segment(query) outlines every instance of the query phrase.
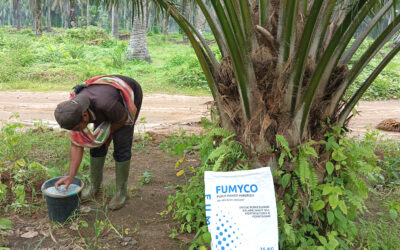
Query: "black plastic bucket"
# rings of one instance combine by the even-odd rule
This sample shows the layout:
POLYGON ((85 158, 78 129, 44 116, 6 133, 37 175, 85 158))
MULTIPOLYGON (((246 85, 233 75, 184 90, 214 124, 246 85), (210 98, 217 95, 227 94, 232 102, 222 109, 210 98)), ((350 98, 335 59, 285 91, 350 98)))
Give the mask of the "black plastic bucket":
POLYGON ((40 189, 45 196, 50 220, 56 222, 64 223, 71 216, 76 216, 79 214, 80 200, 81 192, 84 186, 84 182, 76 176, 71 184, 78 185, 80 187, 77 192, 65 195, 57 195, 47 192, 47 188, 53 187, 56 182, 63 177, 58 177, 45 181, 40 189))

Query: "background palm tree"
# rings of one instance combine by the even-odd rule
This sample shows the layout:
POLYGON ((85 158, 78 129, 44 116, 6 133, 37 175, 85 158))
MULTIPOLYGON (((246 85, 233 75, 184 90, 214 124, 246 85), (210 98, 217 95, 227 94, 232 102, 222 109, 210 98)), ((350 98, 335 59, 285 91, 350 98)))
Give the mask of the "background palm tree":
POLYGON ((77 26, 76 15, 76 0, 69 0, 69 28, 73 28, 77 26))
POLYGON ((12 0, 12 6, 13 22, 13 27, 17 27, 15 28, 19 29, 21 28, 21 1, 19 0, 12 0))
POLYGON ((111 33, 114 38, 118 39, 119 37, 119 26, 118 9, 118 3, 114 3, 112 6, 112 16, 111 33))
POLYGON ((147 0, 143 0, 138 4, 133 7, 132 15, 133 20, 131 32, 130 36, 130 40, 127 51, 127 60, 138 59, 143 60, 151 62, 150 55, 148 49, 146 37, 147 29, 148 29, 147 24, 148 13, 147 4, 148 4, 147 0))
POLYGON ((87 27, 90 26, 91 17, 90 14, 90 0, 86 0, 86 21, 87 27))
POLYGON ((42 34, 42 5, 41 0, 35 0, 35 5, 34 14, 35 19, 34 23, 35 23, 34 27, 35 27, 36 36, 41 36, 42 34))
POLYGON ((61 13, 62 19, 61 17, 62 25, 65 29, 69 29, 69 21, 70 11, 70 0, 53 0, 52 8, 50 8, 54 11, 57 10, 61 13))

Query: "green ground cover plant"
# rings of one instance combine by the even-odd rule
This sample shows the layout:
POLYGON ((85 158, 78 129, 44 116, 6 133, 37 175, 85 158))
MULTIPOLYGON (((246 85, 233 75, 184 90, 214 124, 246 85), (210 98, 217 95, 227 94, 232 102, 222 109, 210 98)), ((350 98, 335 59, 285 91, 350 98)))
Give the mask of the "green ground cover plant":
POLYGON ((4 125, 0 131, 0 139, 2 142, 0 146, 0 202, 3 212, 8 212, 11 208, 14 212, 23 213, 29 213, 31 209, 37 208, 41 200, 40 189, 42 183, 47 179, 61 175, 62 170, 67 163, 69 147, 68 139, 62 134, 66 132, 57 132, 39 125, 31 129, 27 129, 22 125, 18 123, 9 123, 4 125))
MULTIPOLYGON (((341 128, 336 128, 326 135, 326 139, 299 146, 296 150, 289 150, 287 142, 277 134, 277 140, 282 150, 280 166, 286 161, 290 161, 294 168, 290 171, 280 168, 274 172, 277 197, 278 216, 280 235, 280 248, 285 249, 347 249, 398 249, 400 245, 399 239, 400 225, 399 215, 400 203, 398 182, 400 175, 398 142, 383 141, 375 130, 370 132, 362 140, 358 141, 341 136, 341 128), (313 165, 318 155, 314 148, 316 144, 324 145, 331 153, 323 167, 329 174, 324 180, 317 180, 313 165), (299 188, 303 191, 301 197, 297 196, 299 188)), ((171 232, 171 237, 175 237, 181 233, 195 233, 195 238, 190 249, 208 246, 210 236, 206 228, 203 187, 204 170, 225 171, 249 169, 248 157, 239 144, 234 141, 234 135, 218 128, 212 128, 204 136, 185 136, 184 132, 172 135, 160 145, 165 150, 183 157, 176 164, 177 174, 186 179, 186 185, 176 186, 176 194, 168 199, 169 205, 168 210, 181 225, 171 232), (196 153, 201 160, 201 166, 197 168, 184 164, 185 154, 196 153)))
POLYGON ((53 90, 68 91, 75 85, 93 76, 101 74, 121 74, 130 76, 140 83, 146 93, 166 93, 200 95, 208 95, 209 91, 203 73, 191 47, 187 45, 181 44, 182 35, 176 34, 169 35, 168 40, 162 35, 152 34, 148 37, 148 42, 152 63, 137 60, 127 61, 125 55, 129 40, 115 40, 105 31, 96 27, 70 29, 66 31, 58 29, 50 33, 45 33, 40 37, 35 37, 33 32, 29 29, 18 30, 2 26, 0 30, 0 62, 2 66, 0 70, 0 90, 15 90, 44 91, 53 90))

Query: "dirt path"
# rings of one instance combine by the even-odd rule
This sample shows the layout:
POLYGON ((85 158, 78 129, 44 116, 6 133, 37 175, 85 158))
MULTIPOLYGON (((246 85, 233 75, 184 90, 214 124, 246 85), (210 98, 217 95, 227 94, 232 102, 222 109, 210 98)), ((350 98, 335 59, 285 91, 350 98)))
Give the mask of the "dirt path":
MULTIPOLYGON (((364 101, 360 102, 356 109, 358 113, 350 122, 349 127, 351 131, 351 135, 356 136, 361 136, 365 134, 368 129, 374 129, 376 125, 380 122, 385 119, 391 118, 400 121, 400 100, 389 100, 385 101, 369 101, 371 102, 364 101)), ((394 132, 381 132, 391 138, 400 139, 400 133, 394 132)))
MULTIPOLYGON (((143 100, 142 108, 138 119, 142 119, 142 126, 147 130, 162 132, 176 131, 180 127, 192 127, 196 122, 200 121, 200 117, 208 116, 207 103, 213 100, 211 97, 199 97, 176 95, 152 94, 154 95, 146 95, 143 100)), ((18 113, 20 118, 14 118, 10 121, 18 121, 28 126, 34 125, 35 120, 39 119, 47 123, 51 126, 58 127, 53 115, 54 110, 57 104, 68 99, 68 92, 0 92, 0 122, 8 121, 10 116, 14 113, 18 113)))
MULTIPOLYGON (((139 117, 144 119, 143 127, 147 130, 169 133, 171 131, 175 131, 179 128, 189 129, 193 131, 200 128, 196 123, 200 121, 200 117, 207 116, 207 103, 211 101, 212 97, 199 97, 176 95, 153 94, 145 96, 143 101, 142 110, 139 117)), ((12 114, 16 112, 21 116, 17 120, 27 125, 33 125, 33 119, 40 119, 44 122, 48 122, 51 125, 57 127, 57 124, 54 119, 53 112, 58 103, 68 98, 68 93, 64 92, 0 92, 1 96, 0 101, 0 121, 7 121, 12 114)), ((381 120, 389 118, 400 119, 400 100, 383 101, 361 102, 357 108, 359 114, 351 120, 350 126, 351 134, 357 136, 365 134, 368 128, 374 128, 381 120)), ((391 137, 400 138, 400 133, 393 133, 387 133, 391 137)))

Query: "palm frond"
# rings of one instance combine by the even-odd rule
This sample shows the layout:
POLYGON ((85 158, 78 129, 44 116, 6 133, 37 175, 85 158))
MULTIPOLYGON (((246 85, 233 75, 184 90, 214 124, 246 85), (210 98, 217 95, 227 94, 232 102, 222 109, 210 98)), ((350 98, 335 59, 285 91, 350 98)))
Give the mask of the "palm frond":
POLYGON ((316 21, 320 13, 322 5, 322 1, 315 1, 311 9, 310 14, 307 19, 297 51, 294 61, 294 70, 291 75, 289 79, 288 89, 286 95, 286 103, 290 106, 292 115, 294 115, 295 107, 297 100, 299 88, 300 83, 302 82, 306 64, 308 57, 310 46, 314 36, 317 22, 316 21))
POLYGON ((267 21, 267 15, 269 14, 270 0, 259 0, 259 22, 260 26, 264 27, 267 21))
POLYGON ((284 63, 288 60, 290 54, 294 49, 294 45, 296 30, 296 23, 298 12, 298 5, 299 1, 282 0, 287 4, 284 6, 282 6, 284 9, 282 13, 283 15, 283 22, 281 23, 282 27, 282 35, 281 33, 282 38, 280 41, 279 53, 278 58, 278 69, 284 63))
POLYGON ((384 5, 369 23, 368 25, 356 39, 355 41, 345 54, 339 63, 343 64, 347 64, 359 47, 364 40, 375 25, 380 21, 382 17, 393 4, 393 0, 390 0, 384 5))
POLYGON ((348 116, 357 103, 368 88, 373 82, 376 78, 386 66, 400 50, 400 43, 395 46, 374 70, 371 74, 364 82, 361 86, 352 97, 346 105, 342 111, 339 117, 339 124, 344 124, 348 116))
POLYGON ((325 38, 326 32, 328 28, 332 14, 334 10, 336 2, 336 0, 326 0, 328 1, 324 1, 323 12, 322 16, 322 20, 318 25, 314 41, 311 45, 309 56, 310 55, 311 60, 315 61, 319 59, 320 51, 324 50, 323 49, 323 42, 325 38))
POLYGON ((400 30, 400 15, 395 18, 375 40, 362 55, 355 63, 346 77, 343 83, 340 88, 337 92, 332 99, 331 105, 328 109, 328 112, 332 112, 337 107, 340 100, 349 86, 354 82, 358 75, 362 72, 365 67, 370 61, 380 50, 389 40, 392 36, 400 30))
POLYGON ((197 3, 200 8, 206 19, 215 38, 222 56, 226 56, 227 54, 227 47, 226 42, 224 38, 221 34, 221 28, 218 22, 212 18, 212 16, 209 10, 206 5, 205 6, 204 0, 196 0, 197 3))
POLYGON ((360 0, 347 14, 342 23, 333 36, 316 69, 311 78, 310 83, 303 97, 300 105, 304 107, 301 108, 302 112, 300 128, 300 133, 302 136, 308 118, 310 109, 318 88, 320 92, 324 91, 330 77, 336 65, 346 46, 369 11, 372 6, 376 3, 376 0, 360 0))

